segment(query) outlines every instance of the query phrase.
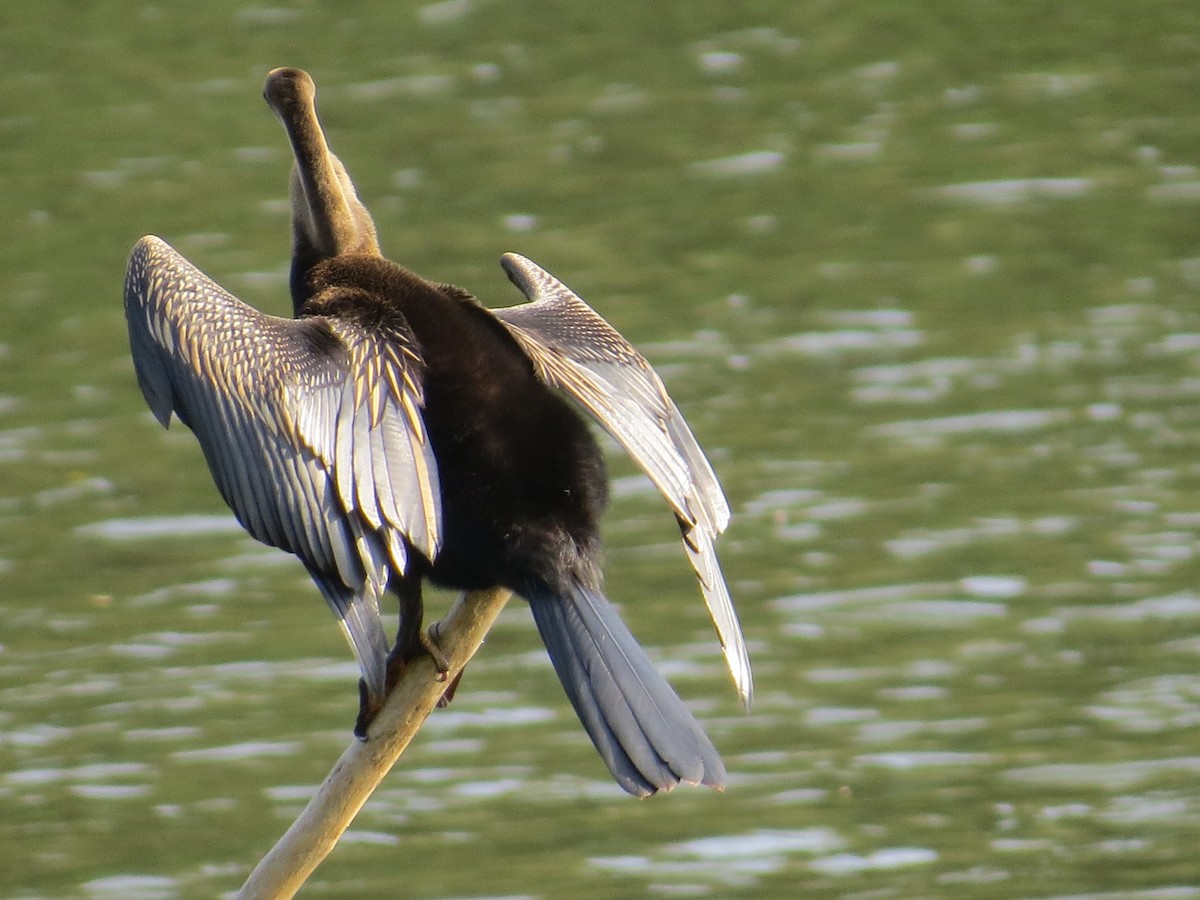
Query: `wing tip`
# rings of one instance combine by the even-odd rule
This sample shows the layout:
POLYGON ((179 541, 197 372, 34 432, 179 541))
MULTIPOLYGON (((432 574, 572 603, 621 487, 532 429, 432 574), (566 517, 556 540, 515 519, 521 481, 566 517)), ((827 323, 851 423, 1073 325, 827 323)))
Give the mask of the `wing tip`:
POLYGON ((150 234, 143 236, 136 241, 129 255, 126 271, 126 299, 128 300, 131 292, 138 291, 143 293, 149 289, 149 280, 152 273, 157 270, 174 268, 183 271, 191 271, 196 268, 166 241, 156 235, 150 234))
POLYGON ((753 700, 753 676, 742 628, 716 554, 712 535, 702 527, 687 529, 681 520, 681 528, 685 550, 701 587, 701 591, 719 640, 727 667, 745 711, 749 713, 753 700))
POLYGON ((727 659, 737 692, 744 712, 748 714, 752 710, 754 695, 753 674, 749 664, 748 655, 744 658, 739 660, 740 665, 735 669, 732 659, 727 659))
POLYGON ((131 251, 130 257, 131 261, 135 259, 151 257, 169 252, 175 253, 173 248, 164 240, 156 235, 148 234, 139 238, 135 243, 131 251))
POLYGON ((527 298, 532 300, 537 293, 537 289, 532 276, 537 273, 544 273, 544 271, 529 259, 515 252, 506 252, 500 258, 500 264, 510 280, 527 298))
POLYGON ((722 651, 725 661, 743 709, 747 714, 751 711, 754 693, 754 680, 747 647, 739 623, 735 618, 732 624, 732 630, 728 632, 718 625, 718 632, 721 639, 722 651))

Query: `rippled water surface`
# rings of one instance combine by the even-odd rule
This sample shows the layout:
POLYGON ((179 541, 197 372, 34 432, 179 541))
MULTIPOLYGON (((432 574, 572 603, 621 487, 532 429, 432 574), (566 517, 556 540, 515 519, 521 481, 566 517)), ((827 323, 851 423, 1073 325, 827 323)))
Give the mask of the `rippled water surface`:
POLYGON ((347 741, 356 706, 354 663, 323 603, 294 560, 248 540, 225 511, 187 429, 159 430, 134 386, 119 298, 125 258, 138 235, 158 232, 249 303, 286 311, 288 148, 258 93, 270 66, 301 65, 316 76, 324 120, 395 258, 501 306, 516 299, 495 261, 506 249, 523 252, 562 276, 648 353, 709 450, 736 512, 722 555, 747 629, 759 686, 753 714, 741 714, 668 514, 647 483, 614 455, 615 502, 606 522, 608 591, 723 751, 732 777, 725 795, 688 790, 638 803, 611 783, 562 697, 525 608, 514 602, 471 667, 452 707, 436 714, 301 896, 448 898, 764 897, 1200 898, 1200 9, 1188 1, 1117 4, 544 3, 447 0, 433 4, 55 3, 0 14, 0 688, 0 898, 203 898, 233 891, 299 810, 347 741))

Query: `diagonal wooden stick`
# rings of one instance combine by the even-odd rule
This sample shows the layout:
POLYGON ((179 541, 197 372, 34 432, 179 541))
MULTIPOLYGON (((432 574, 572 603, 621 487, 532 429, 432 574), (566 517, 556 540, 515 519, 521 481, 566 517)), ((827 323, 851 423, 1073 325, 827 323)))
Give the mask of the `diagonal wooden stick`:
MULTIPOLYGON (((237 895, 237 900, 286 900, 292 898, 336 844, 353 819, 412 740, 451 682, 439 679, 431 657, 421 656, 408 666, 369 729, 367 742, 353 740, 298 818, 253 871, 237 895)), ((510 592, 500 588, 463 594, 438 626, 437 639, 450 667, 449 678, 453 680, 473 655, 510 596, 510 592)))

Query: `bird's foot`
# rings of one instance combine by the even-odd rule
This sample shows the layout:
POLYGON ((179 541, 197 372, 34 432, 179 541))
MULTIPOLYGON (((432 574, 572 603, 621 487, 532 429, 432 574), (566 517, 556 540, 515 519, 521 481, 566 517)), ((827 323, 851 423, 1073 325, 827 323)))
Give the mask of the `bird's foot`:
POLYGON ((435 666, 439 681, 445 681, 450 668, 449 662, 437 639, 436 624, 427 632, 418 628, 402 634, 388 655, 385 686, 389 694, 409 664, 423 652, 431 657, 435 666))
POLYGON ((438 681, 449 682, 437 704, 439 708, 445 708, 452 700, 462 675, 461 670, 452 680, 449 676, 451 666, 448 658, 439 641, 439 623, 435 623, 426 631, 419 628, 406 631, 402 628, 401 636, 387 657, 385 681, 385 692, 383 698, 371 697, 364 680, 359 680, 360 705, 354 728, 354 734, 359 740, 366 741, 368 729, 411 661, 423 651, 430 656, 435 666, 438 681))
POLYGON ((440 643, 440 621, 432 624, 428 630, 421 632, 420 639, 423 648, 433 660, 438 673, 439 681, 446 681, 450 670, 450 663, 440 643))
POLYGON ((438 708, 446 708, 450 703, 461 680, 463 672, 461 669, 451 680, 449 676, 450 666, 448 658, 440 644, 440 621, 434 623, 422 636, 423 645, 434 661, 440 681, 450 681, 437 704, 438 708))

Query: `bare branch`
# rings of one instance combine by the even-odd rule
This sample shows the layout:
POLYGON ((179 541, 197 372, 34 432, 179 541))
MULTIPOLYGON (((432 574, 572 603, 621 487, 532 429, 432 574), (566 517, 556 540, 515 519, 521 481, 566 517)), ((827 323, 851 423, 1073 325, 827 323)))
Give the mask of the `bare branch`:
MULTIPOLYGON (((433 660, 422 655, 406 669, 368 731, 368 741, 353 740, 298 818, 253 871, 237 895, 238 900, 285 900, 293 897, 326 856, 411 741, 441 697, 449 681, 439 680, 433 660)), ((471 658, 511 594, 504 589, 465 593, 438 625, 438 641, 450 666, 450 679, 456 676, 471 658)))

